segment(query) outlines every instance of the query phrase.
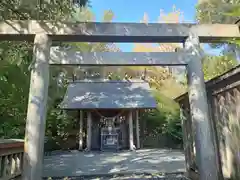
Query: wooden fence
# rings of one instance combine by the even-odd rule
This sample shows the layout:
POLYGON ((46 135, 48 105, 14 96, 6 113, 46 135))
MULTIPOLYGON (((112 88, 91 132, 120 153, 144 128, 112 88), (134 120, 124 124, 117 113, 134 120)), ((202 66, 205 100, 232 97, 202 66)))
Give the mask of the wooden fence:
POLYGON ((0 179, 3 180, 9 180, 17 177, 21 175, 22 171, 23 159, 24 146, 24 142, 21 140, 0 139, 0 179))
MULTIPOLYGON (((214 144, 219 173, 219 176, 223 176, 225 178, 235 178, 240 179, 239 174, 240 176, 240 66, 237 66, 229 71, 207 82, 206 81, 206 85, 208 100, 208 104, 210 112, 211 117, 211 121, 212 139, 214 144)), ((185 145, 185 150, 186 160, 188 171, 192 171, 189 169, 198 169, 195 165, 197 160, 195 153, 194 138, 194 124, 190 118, 188 94, 186 93, 175 99, 179 104, 182 108, 183 116, 185 120, 183 120, 183 129, 185 145)))

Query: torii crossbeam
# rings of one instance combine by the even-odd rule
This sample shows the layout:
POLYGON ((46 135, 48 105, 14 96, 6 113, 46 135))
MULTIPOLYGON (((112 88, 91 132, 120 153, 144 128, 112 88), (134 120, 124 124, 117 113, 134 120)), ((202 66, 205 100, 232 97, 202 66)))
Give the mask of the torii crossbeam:
POLYGON ((22 21, 18 20, 12 21, 5 20, 7 21, 0 22, 0 40, 24 40, 33 41, 35 34, 43 33, 51 36, 52 41, 75 42, 150 42, 183 43, 189 35, 190 32, 197 34, 201 43, 219 42, 220 41, 232 38, 240 38, 238 25, 226 24, 181 24, 151 23, 146 24, 142 23, 111 23, 89 22, 80 22, 76 23, 47 21, 34 21, 36 20, 22 21))

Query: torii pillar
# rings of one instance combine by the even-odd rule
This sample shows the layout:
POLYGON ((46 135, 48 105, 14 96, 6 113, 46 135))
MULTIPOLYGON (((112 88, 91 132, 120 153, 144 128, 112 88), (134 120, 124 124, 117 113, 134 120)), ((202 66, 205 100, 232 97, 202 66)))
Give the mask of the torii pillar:
POLYGON ((50 54, 51 40, 48 35, 44 34, 36 34, 34 41, 33 62, 33 66, 31 71, 31 75, 29 95, 27 115, 26 124, 25 141, 24 146, 24 161, 22 179, 25 180, 41 180, 43 162, 44 146, 45 126, 46 122, 47 106, 48 93, 49 79, 49 58, 50 54))
POLYGON ((211 122, 210 115, 208 107, 206 89, 205 87, 204 76, 202 69, 202 65, 201 60, 202 58, 199 39, 195 34, 190 34, 186 41, 184 45, 187 52, 191 52, 194 56, 194 59, 190 59, 187 65, 187 75, 189 91, 189 95, 190 113, 194 128, 195 134, 195 139, 197 164, 200 176, 200 180, 219 180, 218 174, 217 161, 216 157, 215 152, 211 130, 211 122))

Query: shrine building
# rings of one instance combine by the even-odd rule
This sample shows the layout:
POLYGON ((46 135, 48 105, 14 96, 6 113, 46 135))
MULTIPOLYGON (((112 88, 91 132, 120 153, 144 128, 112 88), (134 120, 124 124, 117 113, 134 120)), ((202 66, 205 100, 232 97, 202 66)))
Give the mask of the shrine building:
POLYGON ((61 109, 79 111, 79 151, 84 149, 89 150, 113 151, 117 150, 128 149, 132 150, 140 148, 140 134, 139 113, 147 109, 155 109, 157 104, 151 92, 149 84, 142 80, 84 80, 80 81, 76 81, 69 84, 63 100, 60 105, 61 109))

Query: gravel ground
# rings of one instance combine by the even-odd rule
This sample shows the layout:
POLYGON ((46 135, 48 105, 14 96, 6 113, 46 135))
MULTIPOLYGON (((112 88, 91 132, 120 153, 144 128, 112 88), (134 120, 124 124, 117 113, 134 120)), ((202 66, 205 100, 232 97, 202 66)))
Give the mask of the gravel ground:
POLYGON ((176 150, 162 149, 142 149, 135 151, 123 151, 112 153, 114 152, 80 152, 76 151, 72 152, 59 152, 45 157, 44 160, 43 177, 68 177, 93 176, 101 174, 105 175, 118 174, 148 174, 171 173, 181 173, 186 171, 185 164, 184 154, 180 151, 176 150))
POLYGON ((91 176, 87 176, 71 177, 53 178, 44 178, 44 180, 190 180, 183 175, 181 174, 170 174, 166 175, 156 174, 135 174, 121 175, 117 174, 119 175, 102 175, 96 176, 98 175, 91 176))

